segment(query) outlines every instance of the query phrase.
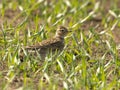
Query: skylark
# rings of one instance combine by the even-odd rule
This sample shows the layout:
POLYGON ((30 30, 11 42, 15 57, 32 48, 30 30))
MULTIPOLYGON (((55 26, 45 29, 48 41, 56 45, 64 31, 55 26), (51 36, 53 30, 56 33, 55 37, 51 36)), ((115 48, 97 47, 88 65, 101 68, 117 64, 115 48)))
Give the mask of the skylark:
MULTIPOLYGON (((60 26, 56 31, 56 33, 54 37, 46 40, 44 40, 36 45, 28 46, 25 47, 25 49, 29 54, 29 51, 33 51, 37 53, 38 51, 39 55, 40 53, 41 59, 45 59, 47 53, 51 51, 52 51, 53 54, 55 51, 62 51, 64 47, 64 38, 68 33, 69 32, 67 28, 63 26, 60 26)), ((21 55, 22 59, 23 59, 23 58, 21 55)))

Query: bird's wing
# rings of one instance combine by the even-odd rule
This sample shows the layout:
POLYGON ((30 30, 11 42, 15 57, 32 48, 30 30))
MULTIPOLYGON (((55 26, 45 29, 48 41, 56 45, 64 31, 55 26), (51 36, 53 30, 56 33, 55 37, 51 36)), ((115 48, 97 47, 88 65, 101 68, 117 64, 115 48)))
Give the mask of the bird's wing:
POLYGON ((49 48, 53 48, 61 46, 62 42, 59 38, 51 38, 53 39, 44 40, 36 45, 28 46, 25 47, 25 49, 30 50, 34 50, 41 49, 46 48, 44 49, 49 48))

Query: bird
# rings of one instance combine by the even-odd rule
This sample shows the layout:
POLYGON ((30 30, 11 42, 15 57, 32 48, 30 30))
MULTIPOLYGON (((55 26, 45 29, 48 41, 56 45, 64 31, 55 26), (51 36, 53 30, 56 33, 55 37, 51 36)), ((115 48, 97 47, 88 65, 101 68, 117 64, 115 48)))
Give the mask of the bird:
MULTIPOLYGON (((29 46, 25 46, 24 48, 29 54, 29 51, 32 51, 36 53, 34 54, 35 56, 37 52, 38 54, 39 52, 41 59, 45 59, 45 58, 47 54, 48 53, 52 52, 53 53, 57 52, 55 51, 61 52, 63 49, 65 45, 64 40, 65 36, 70 32, 71 32, 71 30, 67 30, 69 29, 64 26, 59 26, 56 31, 56 35, 55 33, 54 37, 47 39, 42 41, 37 44, 29 46)), ((23 55, 20 56, 22 61, 23 61, 23 55)))

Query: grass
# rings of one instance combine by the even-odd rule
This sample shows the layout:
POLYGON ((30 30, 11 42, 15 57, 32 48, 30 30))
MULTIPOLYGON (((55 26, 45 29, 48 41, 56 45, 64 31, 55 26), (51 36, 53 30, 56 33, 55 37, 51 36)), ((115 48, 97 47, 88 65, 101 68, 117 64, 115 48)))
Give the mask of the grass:
POLYGON ((69 89, 74 90, 120 90, 120 67, 119 38, 119 30, 120 24, 119 20, 120 16, 119 5, 118 6, 119 0, 109 0, 109 2, 106 0, 102 1, 92 0, 57 0, 59 1, 53 0, 23 0, 25 1, 17 0, 5 0, 0 3, 0 24, 1 22, 0 31, 0 90, 12 90, 17 88, 25 90, 42 90, 46 89, 51 90, 60 90, 65 89, 65 90, 69 89), (55 58, 52 53, 48 54, 45 61, 41 61, 39 56, 35 57, 30 55, 26 53, 26 56, 23 63, 20 62, 19 53, 20 55, 20 49, 24 46, 28 45, 32 45, 45 39, 53 36, 53 33, 55 33, 55 29, 61 25, 63 25, 70 28, 73 32, 68 35, 65 39, 66 46, 64 50, 55 58))

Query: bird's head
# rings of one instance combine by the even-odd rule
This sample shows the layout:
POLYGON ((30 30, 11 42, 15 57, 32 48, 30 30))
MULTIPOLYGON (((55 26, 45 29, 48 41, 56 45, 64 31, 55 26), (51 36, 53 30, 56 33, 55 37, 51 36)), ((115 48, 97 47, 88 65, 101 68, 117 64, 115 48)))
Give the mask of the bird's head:
POLYGON ((56 32, 56 36, 55 34, 56 37, 64 38, 70 31, 69 32, 67 28, 63 26, 59 26, 56 32))

